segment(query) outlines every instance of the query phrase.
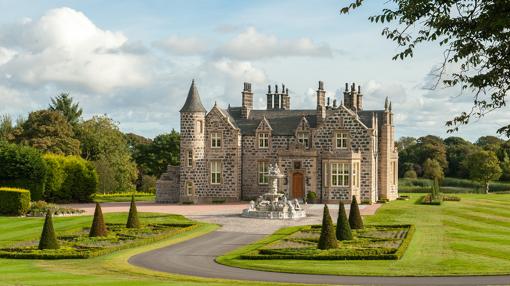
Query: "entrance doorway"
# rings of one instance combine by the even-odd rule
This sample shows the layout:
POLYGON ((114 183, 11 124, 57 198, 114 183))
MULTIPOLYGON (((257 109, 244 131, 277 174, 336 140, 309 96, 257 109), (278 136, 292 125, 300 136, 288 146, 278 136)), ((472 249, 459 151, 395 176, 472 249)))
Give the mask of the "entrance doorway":
POLYGON ((292 179, 292 198, 303 199, 304 197, 304 178, 303 174, 299 173, 294 173, 292 179))

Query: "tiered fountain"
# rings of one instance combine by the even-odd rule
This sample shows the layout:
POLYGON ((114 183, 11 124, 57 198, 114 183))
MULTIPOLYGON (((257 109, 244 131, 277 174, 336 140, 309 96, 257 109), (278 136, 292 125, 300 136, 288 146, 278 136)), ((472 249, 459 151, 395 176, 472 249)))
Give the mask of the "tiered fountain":
POLYGON ((257 200, 250 202, 249 208, 243 210, 242 216, 244 217, 268 219, 292 219, 306 217, 305 210, 300 205, 297 199, 289 201, 284 193, 278 192, 278 180, 284 177, 276 164, 268 166, 268 175, 270 191, 257 198, 257 200))

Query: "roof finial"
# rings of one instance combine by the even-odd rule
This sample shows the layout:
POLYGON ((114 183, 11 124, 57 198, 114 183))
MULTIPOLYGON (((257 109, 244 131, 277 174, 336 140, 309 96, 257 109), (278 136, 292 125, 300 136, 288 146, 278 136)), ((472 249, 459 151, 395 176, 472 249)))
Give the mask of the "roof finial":
POLYGON ((389 107, 390 108, 388 108, 391 113, 392 109, 392 103, 390 100, 389 107))
POLYGON ((388 97, 386 97, 384 107, 386 111, 388 108, 389 101, 388 97))
POLYGON ((358 94, 361 94, 361 88, 359 84, 358 87, 358 94))
POLYGON ((271 85, 268 85, 268 94, 271 94, 271 85))

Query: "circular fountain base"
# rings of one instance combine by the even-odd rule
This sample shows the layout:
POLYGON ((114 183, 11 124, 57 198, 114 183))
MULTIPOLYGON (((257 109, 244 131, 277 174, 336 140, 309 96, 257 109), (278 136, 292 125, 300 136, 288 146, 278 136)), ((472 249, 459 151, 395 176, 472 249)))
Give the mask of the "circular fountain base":
POLYGON ((304 210, 297 210, 293 212, 273 211, 252 210, 248 209, 244 209, 242 215, 242 217, 252 218, 267 219, 276 219, 280 220, 285 219, 294 219, 306 217, 306 214, 304 210))

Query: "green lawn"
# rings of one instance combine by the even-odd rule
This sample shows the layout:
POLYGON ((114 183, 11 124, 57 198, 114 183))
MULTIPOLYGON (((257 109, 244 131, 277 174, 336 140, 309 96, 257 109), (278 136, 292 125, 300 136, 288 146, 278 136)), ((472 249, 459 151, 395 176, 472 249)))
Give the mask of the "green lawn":
MULTIPOLYGON (((383 205, 374 216, 365 217, 365 224, 413 224, 417 227, 412 242, 401 260, 373 261, 326 261, 282 260, 245 260, 237 259, 238 255, 254 249, 272 240, 266 237, 265 241, 236 250, 225 256, 218 258, 219 262, 233 266, 273 271, 320 274, 355 275, 413 276, 483 274, 510 274, 510 195, 496 194, 487 195, 477 194, 461 194, 461 202, 446 202, 441 206, 418 205, 414 202, 422 195, 410 193, 411 201, 396 201, 383 205)), ((337 214, 332 214, 335 219, 337 214)))
MULTIPOLYGON (((214 285, 223 286, 232 285, 233 281, 199 278, 186 276, 161 273, 133 266, 127 263, 128 258, 139 253, 177 243, 215 230, 218 226, 210 224, 201 224, 198 228, 154 244, 121 251, 112 254, 90 259, 66 260, 30 260, 0 259, 0 285, 135 285, 142 285, 146 286, 157 285, 214 285)), ((0 248, 19 241, 38 239, 43 225, 43 218, 30 218, 0 217, 0 248)), ((54 217, 55 228, 58 233, 79 231, 83 226, 89 226, 92 220, 92 216, 79 216, 77 217, 54 217)), ((140 213, 141 221, 178 223, 188 221, 181 216, 162 214, 150 214, 140 213)), ((105 214, 105 221, 113 223, 121 223, 126 221, 127 213, 105 214)), ((275 283, 263 283, 235 282, 236 285, 272 285, 275 283)))

